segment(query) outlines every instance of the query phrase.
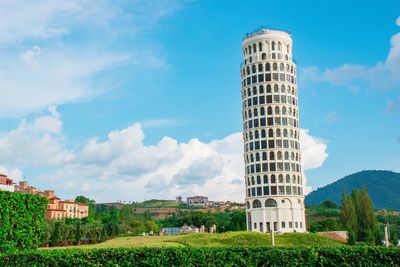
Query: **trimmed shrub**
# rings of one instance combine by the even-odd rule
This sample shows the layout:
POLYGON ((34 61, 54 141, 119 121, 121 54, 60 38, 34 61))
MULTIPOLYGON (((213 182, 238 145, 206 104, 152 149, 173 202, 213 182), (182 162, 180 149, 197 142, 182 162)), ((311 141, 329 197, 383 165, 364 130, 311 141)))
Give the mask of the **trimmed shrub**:
POLYGON ((0 191, 0 252, 5 252, 14 250, 29 249, 36 249, 43 242, 46 219, 45 221, 45 215, 47 204, 47 199, 36 195, 0 191))
POLYGON ((190 247, 184 248, 127 248, 92 250, 56 250, 24 252, 0 255, 0 266, 119 266, 400 266, 400 250, 380 247, 366 247, 315 248, 287 248, 241 247, 197 248, 190 247))

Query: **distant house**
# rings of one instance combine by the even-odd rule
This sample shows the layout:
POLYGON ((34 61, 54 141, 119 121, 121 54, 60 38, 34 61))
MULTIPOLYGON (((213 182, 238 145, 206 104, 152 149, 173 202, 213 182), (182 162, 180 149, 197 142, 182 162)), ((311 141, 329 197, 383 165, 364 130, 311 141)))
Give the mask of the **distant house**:
POLYGON ((188 226, 189 225, 185 224, 183 226, 179 228, 180 230, 180 234, 198 233, 199 233, 199 228, 195 227, 197 226, 192 225, 188 226))
POLYGON ((45 191, 46 196, 49 200, 48 205, 46 212, 46 220, 60 220, 68 218, 76 218, 81 219, 89 216, 89 206, 86 204, 78 203, 71 200, 67 200, 63 201, 59 198, 54 195, 54 191, 45 191))
POLYGON ((202 196, 194 196, 192 197, 188 197, 187 200, 187 204, 191 206, 207 206, 208 204, 208 197, 202 196))
POLYGON ((8 178, 7 175, 3 174, 0 173, 0 191, 7 191, 14 192, 15 190, 15 185, 12 179, 8 178))
POLYGON ((179 235, 180 233, 180 228, 178 227, 166 227, 168 228, 163 228, 162 230, 163 234, 172 235, 179 235))

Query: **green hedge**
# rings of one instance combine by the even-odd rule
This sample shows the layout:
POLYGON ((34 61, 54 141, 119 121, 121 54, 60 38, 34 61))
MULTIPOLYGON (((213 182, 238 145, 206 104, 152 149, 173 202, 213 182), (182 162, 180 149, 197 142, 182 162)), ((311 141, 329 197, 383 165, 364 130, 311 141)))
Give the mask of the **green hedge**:
POLYGON ((0 251, 4 252, 22 249, 33 249, 38 247, 42 243, 44 234, 45 222, 45 215, 47 204, 47 199, 36 195, 0 191, 0 251))
POLYGON ((81 249, 29 251, 12 254, 0 254, 0 266, 125 266, 400 266, 400 249, 388 249, 381 247, 350 247, 328 248, 268 248, 254 247, 250 248, 240 247, 198 248, 188 247, 186 248, 148 248, 85 250, 81 249))

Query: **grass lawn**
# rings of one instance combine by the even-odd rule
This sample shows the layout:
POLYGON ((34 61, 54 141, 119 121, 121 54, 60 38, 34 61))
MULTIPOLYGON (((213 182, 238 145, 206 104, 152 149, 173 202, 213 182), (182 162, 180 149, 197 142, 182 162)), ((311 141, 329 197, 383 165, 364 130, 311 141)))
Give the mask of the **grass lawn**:
MULTIPOLYGON (((100 244, 69 247, 41 248, 44 249, 62 249, 73 248, 86 249, 105 248, 128 247, 182 247, 186 246, 199 247, 210 247, 233 246, 271 246, 271 237, 269 234, 265 234, 250 232, 226 232, 228 233, 212 234, 205 233, 199 234, 192 234, 176 236, 166 236, 124 237, 116 238, 100 244)), ((326 246, 330 247, 343 246, 344 244, 334 240, 329 239, 325 237, 310 233, 306 234, 295 233, 291 234, 275 235, 275 245, 283 247, 306 246, 326 246)))

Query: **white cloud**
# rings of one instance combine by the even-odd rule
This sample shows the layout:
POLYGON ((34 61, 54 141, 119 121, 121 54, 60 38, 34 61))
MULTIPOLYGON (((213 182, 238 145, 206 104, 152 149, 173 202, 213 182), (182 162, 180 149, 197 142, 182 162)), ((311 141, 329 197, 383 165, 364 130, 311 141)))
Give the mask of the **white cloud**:
POLYGON ((325 141, 318 138, 314 137, 309 134, 309 130, 301 129, 300 139, 302 154, 302 161, 303 169, 306 170, 317 168, 321 167, 323 163, 328 157, 327 149, 327 145, 325 141))
MULTIPOLYGON (((242 133, 237 133, 206 143, 196 139, 181 143, 169 137, 164 137, 155 145, 144 145, 145 134, 140 124, 134 124, 126 129, 110 131, 105 141, 93 137, 76 150, 67 150, 63 135, 61 118, 55 107, 51 107, 48 113, 29 121, 23 120, 17 128, 0 137, 0 161, 8 168, 28 168, 38 166, 44 167, 38 177, 26 177, 32 183, 46 184, 48 188, 55 189, 59 195, 70 198, 80 194, 85 194, 99 201, 132 200, 141 200, 153 198, 173 198, 179 195, 187 196, 194 194, 208 195, 211 199, 244 201, 244 185, 243 148, 242 133)), ((320 167, 328 156, 326 142, 310 135, 308 130, 301 130, 301 142, 303 157, 303 169, 306 170, 320 167)), ((15 175, 21 177, 23 172, 14 171, 15 175)))
MULTIPOLYGON (((322 70, 314 66, 310 67, 304 69, 301 76, 304 82, 329 82, 336 85, 347 86, 350 90, 357 91, 363 87, 367 87, 373 89, 385 90, 389 89, 398 88, 400 80, 400 32, 391 37, 391 48, 385 61, 383 62, 378 62, 372 66, 368 66, 356 64, 344 64, 341 66, 322 70)), ((397 24, 399 27, 400 16, 397 20, 397 24)))
POLYGON ((174 0, 156 1, 117 1, 106 0, 92 1, 82 0, 60 1, 42 0, 34 2, 19 0, 0 0, 0 55, 2 59, 0 63, 0 98, 2 102, 0 109, 0 117, 9 116, 21 116, 33 111, 38 111, 50 105, 59 105, 71 102, 85 100, 105 93, 116 88, 110 87, 116 82, 109 81, 107 75, 99 75, 118 67, 127 65, 155 69, 165 65, 164 57, 152 49, 144 38, 135 38, 143 31, 155 26, 159 19, 180 8, 182 3, 174 0), (114 50, 114 44, 123 40, 129 50, 125 49, 114 50))
POLYGON ((62 132, 62 124, 59 113, 56 111, 55 107, 49 107, 49 114, 35 119, 31 123, 23 119, 17 128, 3 135, 0 135, 0 162, 7 165, 17 167, 21 165, 27 165, 31 164, 35 166, 45 166, 62 164, 73 160, 74 156, 72 152, 64 148, 62 132))

